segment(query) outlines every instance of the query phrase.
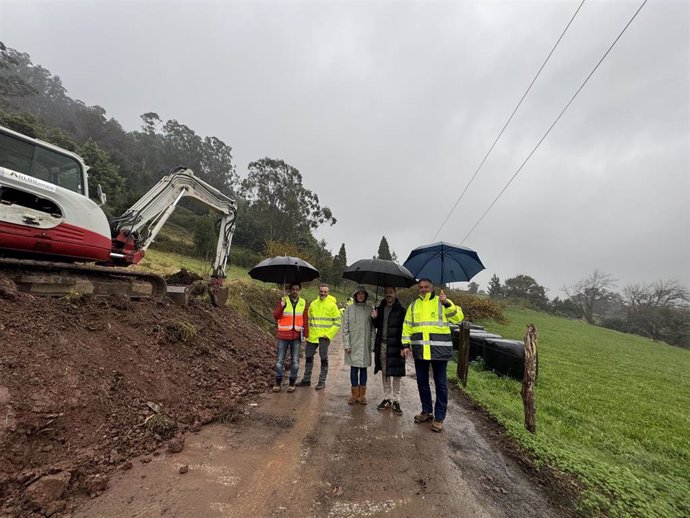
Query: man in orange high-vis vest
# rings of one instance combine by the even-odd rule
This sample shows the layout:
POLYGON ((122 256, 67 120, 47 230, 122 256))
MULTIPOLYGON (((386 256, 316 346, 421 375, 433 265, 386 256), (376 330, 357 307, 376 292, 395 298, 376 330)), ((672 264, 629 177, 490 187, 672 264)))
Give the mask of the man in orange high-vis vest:
POLYGON ((274 317, 277 322, 277 358, 275 367, 276 379, 272 392, 280 392, 283 379, 284 365, 288 348, 290 349, 291 363, 288 391, 293 393, 298 372, 300 343, 304 341, 308 335, 308 312, 305 299, 298 297, 302 286, 297 282, 292 282, 289 288, 289 294, 279 300, 274 311, 274 317))

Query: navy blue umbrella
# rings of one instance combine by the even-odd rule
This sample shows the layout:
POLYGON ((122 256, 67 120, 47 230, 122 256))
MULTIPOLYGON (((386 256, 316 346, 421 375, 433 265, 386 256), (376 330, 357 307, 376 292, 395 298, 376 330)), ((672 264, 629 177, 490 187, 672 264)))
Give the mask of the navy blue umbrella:
POLYGON ((476 252, 469 248, 444 242, 439 242, 422 246, 413 249, 403 265, 418 279, 427 278, 436 284, 444 284, 454 282, 469 282, 476 274, 485 269, 476 252))

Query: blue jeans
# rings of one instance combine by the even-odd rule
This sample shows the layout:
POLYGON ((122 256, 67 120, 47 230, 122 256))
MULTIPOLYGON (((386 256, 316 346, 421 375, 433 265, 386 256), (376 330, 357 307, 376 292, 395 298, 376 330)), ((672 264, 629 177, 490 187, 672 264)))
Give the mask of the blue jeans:
POLYGON ((351 384, 353 387, 362 386, 366 386, 367 380, 367 368, 365 367, 363 368, 351 366, 350 375, 351 380, 351 384))
POLYGON ((445 420, 448 398, 447 373, 447 361, 429 360, 424 360, 414 359, 418 390, 422 406, 422 412, 429 414, 433 412, 435 420, 440 421, 445 420), (429 366, 432 366, 436 395, 436 403, 432 409, 432 398, 429 380, 429 366))
POLYGON ((293 382, 296 380, 299 366, 299 356, 300 340, 298 339, 290 340, 278 339, 277 350, 277 359, 275 367, 276 375, 276 380, 283 380, 284 364, 288 348, 290 348, 291 361, 290 376, 290 381, 293 382))

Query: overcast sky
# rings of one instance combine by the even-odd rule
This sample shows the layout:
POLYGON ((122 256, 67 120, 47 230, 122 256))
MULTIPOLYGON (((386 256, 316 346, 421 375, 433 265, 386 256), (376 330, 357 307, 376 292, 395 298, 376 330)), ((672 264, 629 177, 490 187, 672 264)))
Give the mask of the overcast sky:
MULTIPOLYGON (((155 111, 165 120, 175 118, 203 136, 214 135, 231 145, 239 174, 244 177, 249 162, 265 157, 280 158, 301 170, 304 182, 337 217, 337 225, 318 230, 334 254, 345 241, 349 262, 376 254, 382 234, 403 263, 412 248, 431 241, 581 1, 472 1, 244 2, 62 1, 0 0, 0 39, 60 77, 71 97, 102 106, 128 130, 139 129, 141 113, 155 111)), ((484 288, 494 272, 503 280, 524 272, 549 289, 548 297, 563 296, 561 289, 598 269, 618 278, 618 290, 628 283, 675 279, 690 287, 690 1, 650 0, 539 148, 476 229, 463 240, 524 160, 642 2, 587 0, 503 136, 436 240, 460 243, 477 250, 487 269, 474 278, 484 288)))

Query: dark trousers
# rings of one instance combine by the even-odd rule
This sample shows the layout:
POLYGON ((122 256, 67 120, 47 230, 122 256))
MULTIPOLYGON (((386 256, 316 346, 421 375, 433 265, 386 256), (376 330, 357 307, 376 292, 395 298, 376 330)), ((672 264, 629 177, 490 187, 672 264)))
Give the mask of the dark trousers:
POLYGON ((429 360, 424 360, 414 359, 418 390, 422 406, 422 412, 429 414, 433 411, 434 417, 437 421, 444 421, 446 414, 448 398, 447 373, 447 361, 429 360), (430 365, 433 371, 436 396, 436 405, 432 407, 432 398, 429 380, 429 369, 430 365))
POLYGON ((328 352, 330 341, 328 338, 323 337, 319 339, 319 343, 306 342, 305 349, 305 370, 303 380, 310 381, 311 377, 314 359, 317 349, 320 357, 321 367, 319 375, 319 381, 324 382, 326 381, 328 370, 328 352))
POLYGON ((367 368, 363 366, 363 368, 351 366, 350 369, 350 375, 351 383, 352 387, 362 386, 366 386, 367 382, 367 368))

